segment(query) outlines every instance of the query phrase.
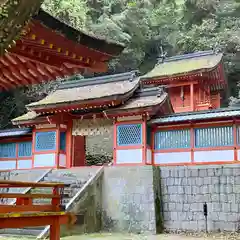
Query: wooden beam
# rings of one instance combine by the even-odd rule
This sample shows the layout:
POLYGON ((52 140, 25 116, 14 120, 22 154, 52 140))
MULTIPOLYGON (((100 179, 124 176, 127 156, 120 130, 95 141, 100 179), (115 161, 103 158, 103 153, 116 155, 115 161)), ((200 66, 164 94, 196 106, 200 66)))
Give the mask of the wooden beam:
POLYGON ((107 60, 113 56, 110 55, 93 49, 89 49, 89 48, 85 46, 68 39, 60 33, 55 32, 50 30, 44 26, 39 22, 35 20, 31 22, 31 27, 30 25, 31 30, 29 34, 29 35, 25 36, 25 38, 27 37, 29 38, 30 34, 35 34, 36 36, 40 36, 44 39, 50 43, 53 43, 54 46, 61 47, 64 49, 68 46, 68 50, 77 54, 78 55, 84 54, 85 55, 91 56, 95 59, 107 60))
POLYGON ((51 183, 53 182, 47 183, 39 182, 35 183, 37 182, 26 182, 16 181, 4 180, 0 180, 0 188, 4 186, 11 187, 62 187, 67 186, 70 184, 58 183, 51 183))
POLYGON ((41 211, 54 211, 55 206, 49 205, 0 205, 0 213, 13 212, 21 212, 34 211, 32 212, 41 211))
POLYGON ((41 194, 28 194, 12 193, 0 193, 0 198, 28 198, 32 199, 39 198, 60 198, 60 195, 48 194, 43 193, 41 194))
POLYGON ((64 54, 62 53, 58 53, 56 50, 48 49, 45 47, 40 46, 32 44, 25 44, 24 40, 23 43, 19 44, 18 44, 14 47, 12 51, 15 51, 15 49, 19 49, 25 51, 26 51, 31 54, 31 58, 37 58, 38 60, 45 61, 44 59, 47 58, 49 58, 49 62, 51 58, 51 64, 55 63, 55 66, 60 67, 62 62, 68 62, 79 66, 86 66, 86 67, 90 65, 95 61, 93 60, 87 61, 83 60, 87 58, 85 57, 81 57, 81 60, 78 55, 74 54, 76 57, 74 58, 69 55, 64 54))
POLYGON ((16 79, 13 75, 11 71, 6 67, 4 67, 4 65, 0 63, 0 67, 3 77, 4 78, 8 81, 12 82, 14 85, 15 86, 21 86, 22 84, 22 82, 21 81, 16 79))
POLYGON ((19 67, 16 63, 16 65, 12 63, 12 61, 8 58, 10 57, 5 56, 3 57, 2 57, 5 61, 9 63, 8 67, 13 76, 17 78, 21 84, 22 81, 25 85, 27 85, 31 83, 29 80, 30 79, 25 78, 23 74, 21 74, 20 70, 19 72, 19 67))
POLYGON ((166 85, 165 87, 168 88, 182 86, 190 86, 192 84, 198 84, 198 81, 192 81, 190 82, 184 82, 173 84, 166 85))
POLYGON ((38 70, 43 76, 47 77, 47 79, 52 79, 53 77, 49 72, 44 66, 45 65, 40 64, 36 64, 36 66, 38 70))
POLYGON ((4 84, 7 88, 8 89, 12 89, 10 88, 16 87, 15 83, 13 83, 9 81, 8 82, 8 78, 7 80, 1 72, 0 73, 0 82, 4 84))
POLYGON ((29 72, 27 67, 26 65, 26 61, 23 61, 21 57, 17 55, 11 54, 12 55, 11 57, 16 61, 18 68, 19 71, 23 77, 27 80, 28 84, 33 84, 35 83, 34 76, 29 72))
POLYGON ((37 52, 31 51, 31 49, 23 49, 25 50, 18 48, 20 47, 16 47, 11 51, 14 53, 29 59, 30 61, 34 61, 34 60, 42 64, 44 64, 48 65, 52 67, 59 68, 61 67, 61 64, 58 58, 57 61, 51 57, 51 60, 49 56, 45 55, 45 59, 42 58, 44 57, 39 57, 37 52))
POLYGON ((3 218, 4 217, 0 215, 0 228, 22 228, 28 226, 28 227, 41 226, 52 225, 56 219, 57 217, 59 220, 59 224, 65 224, 69 223, 70 216, 68 214, 64 214, 60 215, 55 212, 55 215, 47 215, 50 214, 46 212, 45 215, 41 216, 38 212, 34 214, 28 214, 22 215, 14 213, 15 216, 16 214, 16 217, 12 217, 8 215, 7 216, 3 218))
POLYGON ((63 50, 60 52, 59 53, 57 48, 50 49, 47 45, 41 45, 33 41, 25 40, 23 40, 21 45, 17 45, 19 46, 23 45, 24 46, 27 48, 29 48, 33 49, 37 52, 42 53, 46 53, 44 54, 50 55, 63 59, 63 61, 70 62, 73 60, 77 61, 83 64, 88 64, 86 61, 86 59, 90 59, 89 64, 99 59, 96 59, 92 60, 90 56, 85 54, 81 52, 81 55, 76 55, 76 58, 70 57, 76 52, 71 52, 68 50, 63 50), (65 53, 68 52, 68 54, 65 53))

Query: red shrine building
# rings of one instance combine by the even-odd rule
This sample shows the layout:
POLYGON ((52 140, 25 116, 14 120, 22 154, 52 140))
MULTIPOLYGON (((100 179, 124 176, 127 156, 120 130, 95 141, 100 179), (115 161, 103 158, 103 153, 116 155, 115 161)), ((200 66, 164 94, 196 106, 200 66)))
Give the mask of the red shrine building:
POLYGON ((216 54, 211 51, 207 51, 203 52, 199 52, 194 54, 188 54, 181 56, 176 56, 165 59, 163 63, 157 64, 154 69, 141 78, 144 85, 165 86, 168 90, 169 96, 175 113, 176 112, 183 112, 196 111, 220 108, 221 93, 225 90, 227 82, 226 83, 223 66, 223 54, 216 54))
MULTIPOLYGON (((8 48, 0 58, 0 91, 7 91, 13 88, 25 85, 36 84, 55 79, 58 77, 64 78, 64 77, 85 72, 105 72, 107 69, 107 64, 110 59, 120 54, 125 46, 107 40, 103 38, 99 38, 92 35, 81 32, 61 22, 41 9, 29 22, 23 29, 21 33, 21 38, 9 44, 8 48)), ((1 27, 0 29, 0 38, 1 36, 1 27)))
POLYGON ((20 127, 19 129, 1 130, 0 135, 0 169, 59 168, 83 167, 86 163, 85 154, 85 144, 87 136, 100 136, 107 133, 112 137, 112 156, 114 165, 169 165, 228 164, 240 162, 240 110, 236 108, 221 108, 221 101, 227 86, 221 54, 210 51, 205 51, 168 58, 156 65, 150 72, 140 77, 137 71, 105 76, 68 81, 61 84, 57 90, 41 100, 27 105, 27 113, 12 120, 13 124, 20 127))

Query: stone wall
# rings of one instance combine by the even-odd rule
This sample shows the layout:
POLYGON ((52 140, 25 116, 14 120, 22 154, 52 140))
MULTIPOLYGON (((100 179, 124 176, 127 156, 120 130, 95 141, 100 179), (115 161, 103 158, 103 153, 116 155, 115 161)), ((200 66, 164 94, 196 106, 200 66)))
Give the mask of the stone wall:
POLYGON ((94 136, 86 136, 86 151, 88 154, 97 155, 106 155, 112 157, 113 155, 113 128, 109 129, 109 132, 104 133, 100 135, 94 136))
POLYGON ((74 120, 73 124, 73 128, 72 132, 73 136, 85 136, 86 142, 86 153, 92 155, 102 155, 107 156, 105 155, 112 157, 113 153, 113 121, 111 120, 105 119, 99 120, 101 119, 97 120, 74 120))
POLYGON ((164 203, 163 207, 164 213, 164 225, 167 230, 176 230, 199 231, 205 230, 205 219, 203 213, 203 204, 206 202, 208 206, 208 227, 209 231, 238 231, 240 227, 240 165, 207 165, 203 166, 179 167, 161 167, 160 173, 161 177, 162 198, 164 203))
MULTIPOLYGON (((79 180, 84 179, 89 180, 91 176, 95 176, 95 179, 91 182, 89 184, 85 189, 81 188, 81 193, 75 202, 70 210, 72 212, 77 216, 77 221, 74 225, 69 228, 69 226, 61 225, 61 236, 68 236, 97 232, 101 231, 102 221, 101 217, 102 197, 102 188, 103 174, 103 170, 99 172, 100 168, 90 167, 83 167, 85 168, 71 169, 67 172, 70 174, 74 174, 79 180)), ((56 170, 57 172, 62 171, 60 170, 56 170)))
POLYGON ((103 230, 122 232, 120 231, 140 233, 141 232, 149 232, 154 233, 156 232, 155 209, 153 179, 153 166, 118 167, 105 167, 104 171, 102 199, 103 217, 103 230))

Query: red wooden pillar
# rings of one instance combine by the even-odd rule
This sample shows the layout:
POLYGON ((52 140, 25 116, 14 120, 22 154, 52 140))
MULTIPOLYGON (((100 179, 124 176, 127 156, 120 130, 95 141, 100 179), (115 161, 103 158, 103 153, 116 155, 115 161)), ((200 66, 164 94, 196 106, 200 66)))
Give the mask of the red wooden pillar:
POLYGON ((60 238, 60 223, 59 218, 54 218, 51 225, 50 226, 50 240, 59 240, 60 238))
POLYGON ((73 159, 73 143, 72 128, 73 122, 71 122, 73 121, 69 122, 67 126, 66 137, 66 166, 67 168, 71 168, 73 159))
POLYGON ((142 138, 143 154, 143 164, 147 164, 147 124, 145 119, 142 124, 142 138))
POLYGON ((59 162, 60 146, 60 127, 58 123, 56 131, 56 149, 55 164, 56 168, 59 168, 59 162))
POLYGON ((117 151, 116 153, 117 149, 117 127, 116 123, 117 123, 116 119, 114 120, 113 133, 113 164, 116 165, 117 163, 117 158, 116 160, 117 156, 117 151))
POLYGON ((194 111, 195 110, 194 101, 194 85, 192 82, 190 85, 190 103, 191 111, 194 111))
POLYGON ((85 136, 73 136, 73 151, 72 166, 75 167, 85 166, 86 164, 86 157, 85 140, 85 136))

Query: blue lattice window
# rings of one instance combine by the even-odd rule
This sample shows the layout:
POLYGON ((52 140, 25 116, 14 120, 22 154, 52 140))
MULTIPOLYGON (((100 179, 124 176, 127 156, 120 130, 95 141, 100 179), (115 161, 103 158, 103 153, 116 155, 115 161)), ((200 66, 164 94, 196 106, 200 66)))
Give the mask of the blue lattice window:
POLYGON ((0 144, 0 158, 15 158, 16 156, 16 143, 3 143, 5 144, 0 144))
POLYGON ((32 142, 28 141, 30 142, 22 142, 18 143, 18 157, 25 157, 32 156, 32 142))
POLYGON ((226 126, 222 127, 217 127, 201 128, 195 129, 195 147, 199 148, 200 147, 209 147, 228 146, 232 146, 234 142, 233 133, 233 127, 231 126, 226 126))
POLYGON ((134 145, 138 145, 142 144, 142 125, 140 124, 131 124, 127 125, 121 125, 117 126, 117 142, 118 146, 134 145))
POLYGON ((66 132, 61 132, 60 135, 60 150, 62 151, 66 151, 66 132))
POLYGON ((155 149, 169 149, 186 148, 190 148, 190 131, 189 129, 186 129, 182 130, 178 130, 160 131, 155 133, 154 139, 155 145, 155 149))
POLYGON ((36 151, 43 151, 56 150, 56 132, 54 131, 50 131, 52 132, 38 132, 36 133, 35 148, 36 151))

